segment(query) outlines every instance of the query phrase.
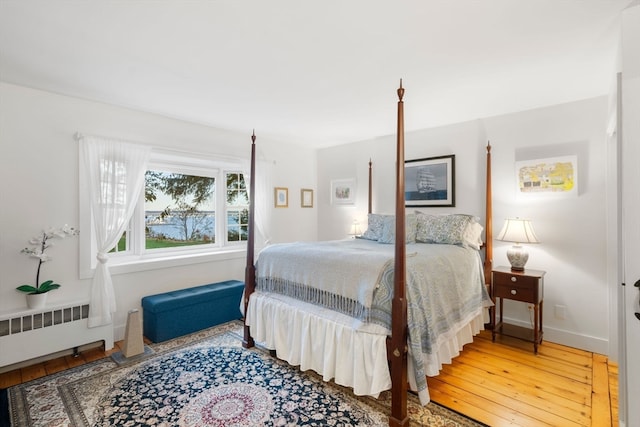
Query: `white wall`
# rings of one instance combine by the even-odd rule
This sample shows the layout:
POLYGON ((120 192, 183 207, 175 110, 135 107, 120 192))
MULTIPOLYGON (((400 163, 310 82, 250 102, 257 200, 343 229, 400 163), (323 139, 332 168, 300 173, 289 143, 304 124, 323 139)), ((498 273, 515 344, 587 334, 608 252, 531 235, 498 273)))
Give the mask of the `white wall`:
MULTIPOLYGON (((517 216, 531 218, 542 244, 529 246, 530 257, 527 268, 546 270, 544 308, 544 339, 606 354, 608 350, 609 318, 609 296, 606 272, 606 228, 605 203, 607 98, 602 97, 583 101, 436 128, 406 133, 406 160, 452 154, 456 154, 456 208, 427 208, 432 211, 470 213, 484 218, 485 146, 488 139, 492 146, 492 159, 494 237, 498 233, 506 217, 517 216), (515 161, 570 155, 578 155, 579 177, 579 196, 571 198, 551 198, 524 199, 516 196, 515 161), (555 314, 555 305, 566 305, 566 319, 560 319, 555 314)), ((319 239, 345 238, 353 218, 366 222, 367 200, 367 164, 370 156, 374 164, 373 185, 373 211, 379 213, 394 213, 395 135, 320 150, 318 154, 318 189, 323 198, 319 200, 319 239), (331 206, 329 196, 331 179, 355 177, 358 181, 358 197, 354 206, 331 206)), ((524 325, 531 324, 526 305, 505 301, 505 316, 524 325)), ((510 244, 494 241, 494 265, 508 265, 506 250, 510 244)), ((407 90, 405 109, 411 109, 410 94, 407 90)))
MULTIPOLYGON (((498 233, 502 220, 508 216, 526 216, 532 219, 542 243, 529 248, 531 256, 528 267, 547 270, 545 297, 545 339, 607 354, 609 296, 606 279, 605 173, 607 101, 605 97, 406 134, 406 160, 448 154, 456 154, 456 208, 429 208, 438 212, 468 212, 484 218, 485 140, 491 139, 493 159, 494 233, 498 233), (578 154, 580 171, 580 196, 568 199, 522 200, 515 196, 515 160, 563 155, 578 154), (566 320, 554 317, 554 305, 567 305, 566 320)), ((24 308, 24 297, 14 287, 34 280, 36 262, 19 253, 31 236, 44 227, 65 224, 78 225, 78 150, 73 135, 77 131, 189 150, 249 157, 250 131, 243 135, 117 107, 0 83, 0 273, 0 313, 24 308)), ((272 242, 345 238, 354 219, 366 223, 368 162, 371 157, 374 168, 374 212, 394 212, 395 135, 315 151, 265 140, 257 129, 258 155, 273 166, 273 186, 289 188, 289 208, 270 210, 272 242), (330 205, 330 180, 356 177, 358 189, 355 205, 338 207, 330 205), (314 209, 300 208, 300 188, 314 188, 314 209)), ((114 279, 118 308, 115 323, 116 339, 122 336, 127 311, 139 306, 142 295, 230 278, 244 278, 244 257, 219 262, 116 275, 114 279)), ((64 286, 49 295, 53 303, 88 297, 89 281, 78 279, 78 239, 61 241, 50 253, 55 259, 44 266, 43 277, 54 278, 64 286)), ((518 304, 506 304, 507 317, 527 324, 530 313, 518 304)), ((494 265, 505 264, 507 243, 495 242, 494 265)), ((406 92, 406 108, 410 108, 410 92, 406 92)))
MULTIPOLYGON (((27 244, 27 240, 44 228, 66 224, 79 225, 78 143, 73 137, 76 132, 106 136, 184 150, 249 158, 252 126, 248 122, 246 134, 235 133, 109 105, 54 94, 8 84, 0 84, 0 312, 18 311, 26 307, 24 295, 16 291, 15 286, 35 281, 36 261, 19 253, 27 244)), ((299 239, 316 240, 317 209, 300 209, 300 188, 316 188, 316 151, 263 139, 257 129, 257 156, 269 162, 273 169, 273 185, 289 188, 289 209, 271 209, 271 237, 274 242, 299 239)), ((118 309, 115 319, 115 339, 121 339, 128 310, 139 307, 143 296, 163 291, 229 279, 244 279, 245 256, 241 255, 221 261, 117 275, 113 276, 118 309)), ((49 294, 51 303, 88 299, 90 280, 80 280, 78 273, 78 238, 62 240, 49 253, 55 260, 44 264, 41 278, 53 278, 63 287, 49 294)))

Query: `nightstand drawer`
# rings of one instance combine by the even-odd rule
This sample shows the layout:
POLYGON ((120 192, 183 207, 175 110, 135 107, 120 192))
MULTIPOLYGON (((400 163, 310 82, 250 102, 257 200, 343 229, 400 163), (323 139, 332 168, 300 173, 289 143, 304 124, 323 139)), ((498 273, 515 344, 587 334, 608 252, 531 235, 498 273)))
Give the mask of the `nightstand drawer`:
POLYGON ((515 274, 496 272, 494 270, 493 277, 493 282, 494 286, 511 286, 535 288, 538 286, 539 280, 537 277, 527 276, 515 274))
POLYGON ((505 298, 518 301, 532 303, 536 303, 536 294, 537 282, 533 287, 529 286, 522 286, 522 284, 504 284, 494 285, 494 297, 505 298))

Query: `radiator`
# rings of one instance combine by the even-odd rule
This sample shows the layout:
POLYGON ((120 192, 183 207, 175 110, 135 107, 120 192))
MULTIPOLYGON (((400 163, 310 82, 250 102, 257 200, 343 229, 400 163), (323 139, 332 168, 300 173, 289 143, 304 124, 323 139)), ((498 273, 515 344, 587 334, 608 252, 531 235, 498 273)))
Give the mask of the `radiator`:
POLYGON ((15 311, 11 313, 0 313, 0 367, 6 366, 100 341, 104 343, 105 350, 113 349, 113 324, 92 328, 88 328, 89 303, 76 303, 34 310, 15 311))

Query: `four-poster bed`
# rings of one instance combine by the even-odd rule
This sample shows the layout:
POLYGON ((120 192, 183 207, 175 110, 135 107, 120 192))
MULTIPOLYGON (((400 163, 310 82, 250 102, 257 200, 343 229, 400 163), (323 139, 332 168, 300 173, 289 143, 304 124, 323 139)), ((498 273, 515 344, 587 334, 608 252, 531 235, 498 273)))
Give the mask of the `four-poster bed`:
MULTIPOLYGON (((303 370, 312 369, 328 380, 352 387, 355 394, 375 395, 391 388, 392 402, 389 424, 393 426, 408 425, 407 406, 407 388, 416 389, 423 405, 429 400, 425 376, 437 375, 443 363, 449 363, 483 326, 486 308, 491 304, 485 287, 491 270, 491 248, 490 190, 487 186, 487 223, 484 267, 479 254, 479 230, 474 218, 468 215, 430 215, 419 212, 406 214, 404 195, 404 133, 402 81, 398 90, 395 215, 372 214, 371 165, 369 161, 369 229, 374 237, 341 241, 272 245, 262 251, 255 265, 254 252, 255 133, 252 137, 249 226, 244 301, 245 325, 243 346, 252 347, 256 339, 283 359, 303 370), (469 230, 476 230, 477 236, 469 237, 469 230)), ((487 147, 487 184, 490 184, 490 151, 487 147)))

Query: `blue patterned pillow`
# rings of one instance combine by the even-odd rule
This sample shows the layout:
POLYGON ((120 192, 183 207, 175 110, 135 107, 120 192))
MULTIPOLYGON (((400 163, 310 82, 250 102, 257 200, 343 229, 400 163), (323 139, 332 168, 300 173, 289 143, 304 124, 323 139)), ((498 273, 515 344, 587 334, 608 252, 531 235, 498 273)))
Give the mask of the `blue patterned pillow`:
POLYGON ((433 215, 426 214, 418 211, 416 211, 417 222, 416 233, 416 241, 420 243, 429 243, 428 238, 428 230, 432 221, 433 215))
POLYGON ((394 216, 390 215, 373 214, 369 213, 368 216, 368 227, 361 237, 361 238, 375 241, 379 240, 382 234, 383 225, 385 218, 391 218, 394 216))
POLYGON ((463 245, 465 240, 465 232, 470 223, 474 221, 474 217, 470 215, 459 214, 443 215, 430 215, 421 213, 417 213, 417 222, 416 241, 420 242, 429 243, 463 245))
MULTIPOLYGON (((381 243, 391 244, 395 243, 395 216, 391 216, 385 219, 382 230, 382 234, 378 242, 381 243)), ((405 225, 405 243, 416 243, 416 236, 417 218, 415 214, 406 214, 405 225)))

